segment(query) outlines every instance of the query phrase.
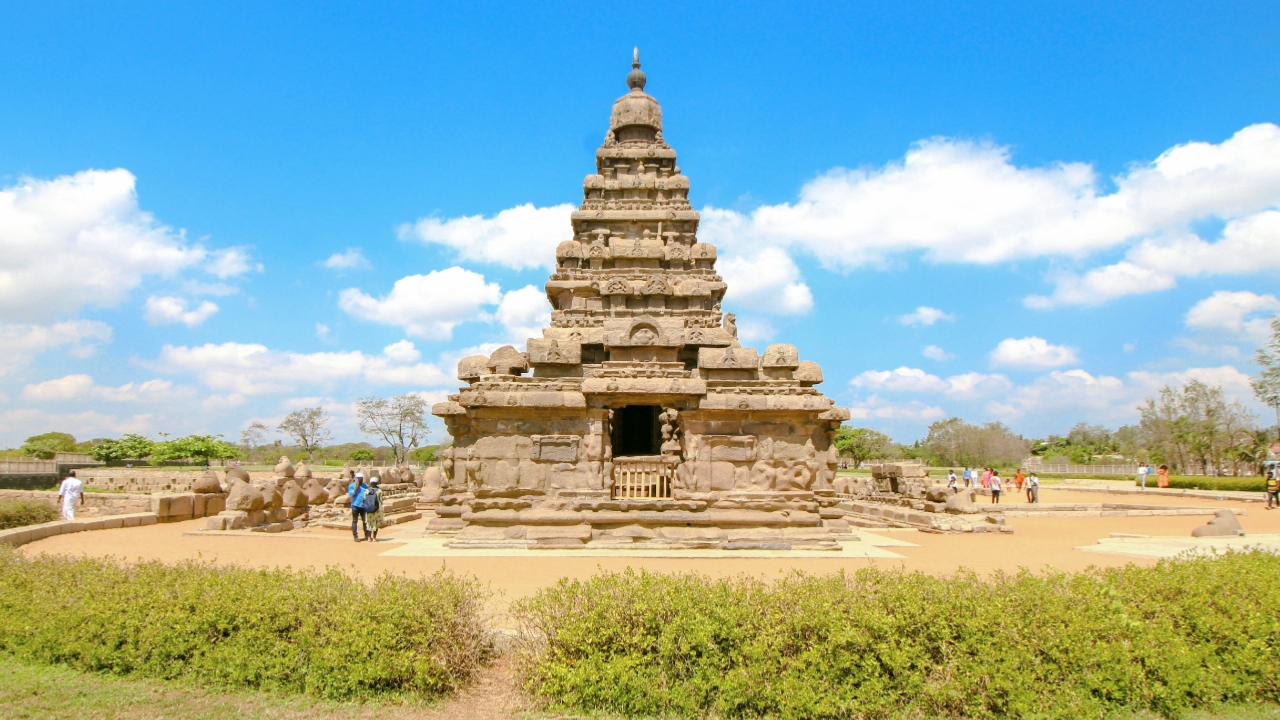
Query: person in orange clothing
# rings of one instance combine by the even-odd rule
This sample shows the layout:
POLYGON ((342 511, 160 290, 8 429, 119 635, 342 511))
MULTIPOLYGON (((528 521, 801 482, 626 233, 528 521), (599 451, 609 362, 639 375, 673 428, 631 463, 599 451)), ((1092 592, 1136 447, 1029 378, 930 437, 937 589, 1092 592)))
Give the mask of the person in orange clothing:
POLYGON ((1015 474, 1014 478, 1016 486, 1016 491, 1021 492, 1023 488, 1025 477, 1021 469, 1022 468, 1018 468, 1015 474))
POLYGON ((1169 488, 1169 474, 1167 465, 1162 464, 1158 469, 1157 485, 1161 488, 1169 488))

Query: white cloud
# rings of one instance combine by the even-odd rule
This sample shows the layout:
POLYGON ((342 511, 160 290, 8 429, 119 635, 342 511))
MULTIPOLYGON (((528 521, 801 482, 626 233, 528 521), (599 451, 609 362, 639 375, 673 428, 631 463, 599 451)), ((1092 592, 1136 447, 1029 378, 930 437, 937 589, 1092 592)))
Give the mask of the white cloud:
POLYGON ((990 354, 991 363, 996 366, 1043 369, 1060 366, 1077 362, 1075 351, 1069 347, 1051 344, 1039 337, 1027 337, 1019 339, 1008 338, 1001 341, 990 354))
POLYGON ((923 349, 921 354, 925 357, 940 362, 945 362, 955 357, 955 355, 946 351, 942 348, 936 345, 928 345, 923 349))
POLYGON ((897 318, 898 322, 904 325, 916 325, 931 326, 940 320, 945 321, 954 321, 956 316, 947 313, 938 309, 926 306, 919 306, 913 313, 901 315, 897 318))
POLYGON ((1247 375, 1230 365, 1217 367, 1191 368, 1181 371, 1160 373, 1144 371, 1129 372, 1123 377, 1095 375, 1079 369, 1051 372, 1026 385, 1015 388, 1004 400, 990 402, 986 409, 1001 419, 1010 420, 1026 416, 1042 416, 1050 413, 1053 417, 1086 419, 1090 422, 1114 425, 1137 422, 1138 406, 1166 385, 1179 386, 1192 379, 1222 387, 1228 396, 1255 406, 1247 375))
POLYGON ((146 300, 144 315, 145 320, 151 325, 184 324, 188 327, 195 327, 201 324, 219 310, 218 306, 211 301, 204 301, 196 308, 192 310, 187 310, 188 304, 184 298, 168 296, 161 297, 151 296, 146 300))
POLYGON ((411 275, 396 281, 391 292, 383 298, 376 299, 355 288, 344 289, 339 296, 339 306, 355 318, 402 327, 409 335, 435 340, 451 339, 453 327, 463 322, 489 319, 482 307, 498 303, 502 298, 498 283, 486 283, 483 275, 455 266, 442 270, 432 271, 426 275, 411 275))
POLYGON ((247 248, 235 247, 212 252, 204 267, 206 271, 221 279, 238 276, 252 270, 263 272, 263 264, 251 262, 247 248))
POLYGON ((51 325, 0 324, 0 349, 0 375, 31 363, 39 354, 60 347, 66 347, 69 353, 77 357, 88 357, 96 351, 99 344, 111 340, 112 328, 99 321, 75 320, 51 325))
POLYGON ((436 217, 424 217, 411 224, 406 223, 398 228, 401 239, 417 239, 423 242, 444 245, 455 250, 457 260, 490 263, 518 269, 554 266, 555 249, 558 243, 572 237, 570 218, 575 206, 568 203, 539 209, 530 203, 503 210, 493 217, 465 216, 442 220, 436 217))
POLYGON ((544 291, 532 285, 528 285, 522 288, 504 293, 496 313, 496 319, 506 327, 508 337, 515 343, 523 343, 527 338, 542 338, 541 329, 550 325, 551 307, 544 291))
POLYGON ((366 269, 371 267, 371 264, 363 254, 361 248, 356 247, 354 248, 348 248, 345 252, 332 254, 329 258, 322 263, 324 267, 337 270, 343 270, 366 269))
POLYGON ((761 319, 747 316, 749 317, 738 317, 736 321, 738 332, 738 339, 743 342, 768 341, 773 339, 777 333, 776 328, 769 322, 761 319))
POLYGON ((995 374, 969 373, 951 376, 945 379, 922 370, 903 366, 891 371, 866 371, 850 380, 851 387, 876 392, 899 392, 933 394, 943 394, 953 398, 969 398, 989 395, 1011 389, 1012 384, 1005 375, 995 374))
POLYGON ((199 266, 222 279, 239 273, 248 264, 247 255, 239 249, 212 251, 186 241, 183 233, 162 224, 138 206, 134 176, 125 169, 89 170, 48 180, 22 178, 14 185, 0 190, 0 257, 5 258, 0 270, 0 315, 12 321, 46 322, 75 313, 85 306, 115 306, 147 276, 171 277, 184 270, 199 266))
POLYGON ((943 418, 948 415, 940 407, 926 404, 915 400, 905 403, 894 403, 886 401, 876 396, 872 396, 864 401, 856 401, 850 404, 849 408, 852 419, 859 420, 872 419, 930 421, 943 418))
POLYGON ((87 438, 118 435, 131 432, 146 433, 152 431, 152 414, 138 414, 125 418, 92 410, 73 413, 53 413, 40 408, 27 407, 0 412, 0 434, 15 444, 23 438, 46 429, 68 432, 79 438, 87 438))
POLYGON ((315 325, 315 333, 317 338, 324 342, 329 342, 332 338, 332 332, 328 325, 316 322, 315 325))
POLYGON ((883 263, 905 253, 921 253, 930 262, 991 264, 1045 256, 1081 260, 1092 253, 1137 243, 1120 263, 1079 276, 1064 274, 1055 278, 1060 287, 1051 297, 1035 296, 1026 301, 1033 307, 1100 302, 1119 295, 1171 287, 1178 276, 1249 272, 1280 267, 1280 219, 1273 210, 1280 201, 1280 126, 1266 123, 1248 126, 1220 144, 1193 142, 1171 148, 1150 163, 1139 163, 1112 180, 1116 189, 1108 194, 1093 167, 1082 163, 1060 163, 1038 168, 1015 167, 1007 147, 937 137, 914 144, 903 160, 881 168, 850 170, 837 168, 803 185, 796 202, 763 206, 747 214, 711 207, 703 209, 702 238, 740 253, 763 247, 792 248, 809 252, 830 268, 845 270, 883 263), (1212 216, 1229 221, 1222 240, 1212 244, 1190 233, 1191 221, 1212 216))
POLYGON ((262 345, 231 342, 198 346, 164 346, 158 360, 147 365, 165 373, 191 373, 212 390, 248 396, 285 392, 294 389, 329 385, 337 382, 361 379, 376 385, 404 385, 437 386, 452 383, 451 377, 434 364, 415 362, 420 355, 411 342, 402 341, 387 347, 381 355, 367 355, 359 351, 304 353, 273 351, 262 345))
POLYGON ((814 303, 811 289, 803 282, 799 269, 791 258, 780 248, 768 247, 750 255, 729 254, 718 262, 717 269, 729 286, 724 301, 765 313, 785 315, 809 313, 814 303))
POLYGON ((129 383, 116 387, 97 386, 91 376, 84 374, 74 374, 36 384, 25 385, 21 396, 27 400, 48 402, 81 399, 95 399, 113 402, 167 402, 192 394, 189 388, 176 388, 170 381, 159 379, 136 383, 129 383))
POLYGON ((1269 316, 1280 310, 1280 301, 1272 294, 1259 295, 1251 292, 1218 291, 1194 305, 1186 315, 1185 322, 1187 327, 1202 331, 1241 335, 1257 343, 1264 342, 1270 333, 1269 316), (1250 317, 1260 314, 1265 315, 1261 317, 1250 317))

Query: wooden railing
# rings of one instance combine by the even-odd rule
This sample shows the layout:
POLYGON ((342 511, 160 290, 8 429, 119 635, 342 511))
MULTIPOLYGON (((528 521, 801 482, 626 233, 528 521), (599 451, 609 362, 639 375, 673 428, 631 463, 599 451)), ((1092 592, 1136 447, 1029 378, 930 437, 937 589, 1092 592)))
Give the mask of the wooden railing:
POLYGON ((614 458, 612 498, 619 499, 672 498, 672 487, 675 474, 675 465, 662 459, 660 456, 614 458))

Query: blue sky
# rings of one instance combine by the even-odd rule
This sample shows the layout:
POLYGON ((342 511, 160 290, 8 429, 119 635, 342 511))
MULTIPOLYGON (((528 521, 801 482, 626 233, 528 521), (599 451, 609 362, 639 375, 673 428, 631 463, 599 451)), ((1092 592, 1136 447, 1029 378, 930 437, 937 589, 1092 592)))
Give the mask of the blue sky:
POLYGON ((55 428, 88 438, 130 431, 237 435, 252 420, 275 421, 290 409, 321 402, 333 413, 336 439, 359 440, 349 403, 365 394, 448 393, 456 359, 471 349, 525 339, 547 309, 540 292, 556 242, 569 238, 566 205, 576 204, 637 44, 671 142, 732 289, 726 305, 755 344, 790 342, 826 369, 824 389, 863 423, 910 442, 941 416, 1002 421, 1030 436, 1064 431, 1079 420, 1115 425, 1136 420, 1135 404, 1164 384, 1199 376, 1250 402, 1246 380, 1265 317, 1280 308, 1280 18, 1267 3, 987 4, 969 8, 897 2, 782 8, 774 4, 529 5, 48 3, 0 7, 0 340, 0 445, 55 428))

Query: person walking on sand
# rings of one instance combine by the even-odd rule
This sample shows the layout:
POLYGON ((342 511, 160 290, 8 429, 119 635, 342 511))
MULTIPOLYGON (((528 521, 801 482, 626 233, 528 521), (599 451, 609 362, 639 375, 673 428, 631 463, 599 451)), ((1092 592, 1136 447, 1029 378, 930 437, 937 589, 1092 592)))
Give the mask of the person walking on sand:
POLYGON ((64 520, 75 520, 76 505, 84 505, 83 482, 77 478, 75 470, 71 470, 68 476, 62 482, 59 489, 58 499, 61 506, 61 513, 64 520))
POLYGON ((1280 507, 1280 470, 1272 469, 1267 472, 1265 485, 1267 506, 1266 509, 1273 509, 1273 504, 1280 507))
POLYGON ((992 499, 992 504, 997 504, 999 503, 1002 486, 998 471, 993 470, 990 480, 990 484, 992 499))
POLYGON ((989 468, 985 468, 982 477, 982 487, 990 489, 991 487, 991 481, 993 473, 993 469, 989 468))
POLYGON ((368 530, 371 535, 370 540, 376 543, 379 528, 385 523, 385 515, 383 511, 383 497, 378 477, 370 480, 370 486, 366 492, 364 506, 366 514, 368 530))
POLYGON ((963 471, 963 480, 966 488, 971 487, 971 477, 970 468, 966 466, 963 471))
POLYGON ((1137 472, 1140 488, 1145 490, 1145 484, 1150 471, 1149 467, 1146 463, 1142 463, 1137 467, 1137 472))
POLYGON ((350 499, 350 508, 352 516, 352 529, 353 539, 357 542, 361 541, 356 529, 363 524, 365 540, 369 539, 370 534, 365 506, 368 487, 365 482, 363 473, 356 473, 348 488, 348 495, 350 499))
POLYGON ((1038 504, 1038 492, 1040 484, 1038 477, 1034 471, 1030 473, 1026 483, 1027 503, 1038 504))
POLYGON ((1159 488, 1169 488, 1169 474, 1167 465, 1162 464, 1158 469, 1157 478, 1157 483, 1159 488))
POLYGON ((1023 489, 1025 477, 1021 469, 1022 468, 1018 468, 1014 478, 1017 492, 1021 492, 1023 489))

